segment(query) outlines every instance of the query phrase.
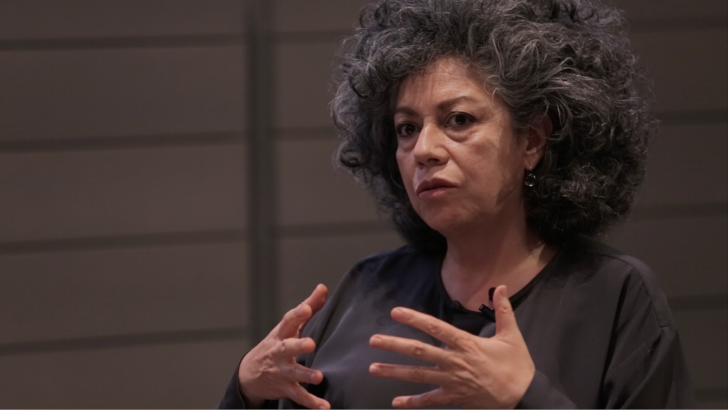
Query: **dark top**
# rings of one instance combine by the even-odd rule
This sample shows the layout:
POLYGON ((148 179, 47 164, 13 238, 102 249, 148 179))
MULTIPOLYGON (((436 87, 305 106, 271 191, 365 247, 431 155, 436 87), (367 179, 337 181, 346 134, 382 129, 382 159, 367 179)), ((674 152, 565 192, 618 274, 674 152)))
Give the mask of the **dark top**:
MULTIPOLYGON (((536 367, 535 377, 518 406, 522 408, 550 408, 695 407, 695 399, 676 328, 666 301, 651 270, 642 262, 590 239, 579 237, 564 244, 543 270, 526 286, 510 298, 518 324, 536 367)), ((315 352, 298 358, 299 362, 324 373, 322 384, 305 386, 310 392, 329 401, 333 408, 390 408, 393 397, 423 393, 438 386, 371 377, 367 369, 372 362, 401 364, 433 365, 395 353, 371 348, 368 343, 371 336, 377 333, 416 339, 438 346, 442 343, 421 331, 390 319, 390 311, 397 306, 404 306, 437 317, 473 334, 491 338, 495 332, 494 313, 489 309, 479 312, 465 310, 449 298, 442 283, 440 272, 444 255, 426 255, 406 246, 396 250, 378 254, 361 261, 343 278, 336 291, 303 330, 302 335, 313 338, 317 345, 315 352)), ((225 408, 242 407, 236 372, 220 405, 225 408)), ((289 400, 267 402, 268 407, 299 407, 289 400)))

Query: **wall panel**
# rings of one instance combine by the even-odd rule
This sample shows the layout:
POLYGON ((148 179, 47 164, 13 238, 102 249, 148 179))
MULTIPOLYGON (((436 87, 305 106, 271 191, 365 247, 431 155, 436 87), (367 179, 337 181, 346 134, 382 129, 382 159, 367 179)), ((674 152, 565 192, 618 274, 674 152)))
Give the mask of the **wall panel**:
POLYGON ((632 221, 616 229, 610 236, 609 242, 619 249, 641 259, 649 265, 659 277, 664 291, 670 297, 725 295, 728 288, 728 256, 725 251, 728 247, 728 218, 724 215, 717 216, 632 221))
POLYGON ((218 146, 38 153, 16 154, 0 154, 0 201, 3 205, 3 211, 0 215, 0 242, 20 241, 165 232, 181 232, 198 230, 239 229, 244 226, 246 202, 242 145, 218 146))
POLYGON ((98 37, 181 35, 222 34, 238 34, 242 32, 244 1, 236 0, 106 0, 102 1, 90 0, 65 0, 61 2, 53 0, 0 0, 0 39, 69 38, 98 37))
POLYGON ((330 138, 319 140, 305 140, 299 141, 291 140, 279 141, 277 145, 278 171, 278 223, 282 225, 301 225, 321 223, 325 224, 356 221, 377 221, 378 218, 374 202, 368 193, 343 171, 334 169, 332 157, 340 141, 330 138))
POLYGON ((244 327, 247 323, 248 300, 246 243, 239 243, 109 250, 97 251, 10 255, 0 256, 0 320, 3 330, 0 334, 0 344, 47 341, 93 337, 238 327, 244 327))
POLYGON ((339 43, 333 39, 322 42, 315 42, 299 44, 281 44, 277 46, 275 54, 276 77, 276 94, 275 125, 282 128, 295 127, 328 127, 332 125, 329 115, 328 104, 333 97, 333 93, 330 89, 331 77, 334 65, 334 55, 339 43))
POLYGON ((0 52, 0 130, 0 140, 50 139, 68 137, 123 136, 131 135, 241 131, 244 127, 243 110, 244 68, 243 49, 239 46, 206 47, 112 50, 30 51, 0 52))
POLYGON ((638 1, 630 0, 614 0, 612 3, 626 12, 626 16, 629 21, 634 20, 638 22, 647 20, 652 21, 661 21, 667 23, 677 24, 681 21, 693 19, 718 18, 724 18, 728 16, 728 3, 723 0, 693 0, 689 1, 679 0, 642 0, 638 1))
POLYGON ((728 159, 725 155, 728 151, 728 123, 706 123, 694 125, 663 125, 660 133, 653 141, 650 147, 648 159, 648 170, 644 186, 637 202, 638 206, 651 205, 685 205, 707 203, 728 203, 728 159))
POLYGON ((649 70, 649 74, 654 83, 655 101, 655 109, 663 114, 661 120, 670 120, 669 113, 680 111, 690 112, 712 110, 720 110, 725 111, 728 106, 728 79, 725 74, 728 70, 728 30, 721 28, 686 31, 663 31, 635 33, 632 37, 636 51, 649 70))
POLYGON ((680 312, 674 312, 674 318, 679 330, 679 335, 684 348, 694 386, 698 391, 705 389, 726 388, 728 384, 728 339, 728 310, 724 309, 701 310, 680 312))
POLYGON ((360 8, 371 1, 363 0, 327 0, 311 2, 311 1, 304 2, 297 0, 276 0, 274 11, 274 30, 279 33, 297 33, 331 31, 339 31, 343 32, 352 31, 358 20, 360 8))
POLYGON ((0 356, 0 407, 7 408, 211 408, 217 406, 240 358, 250 347, 246 340, 227 341, 76 351, 14 356, 0 356))

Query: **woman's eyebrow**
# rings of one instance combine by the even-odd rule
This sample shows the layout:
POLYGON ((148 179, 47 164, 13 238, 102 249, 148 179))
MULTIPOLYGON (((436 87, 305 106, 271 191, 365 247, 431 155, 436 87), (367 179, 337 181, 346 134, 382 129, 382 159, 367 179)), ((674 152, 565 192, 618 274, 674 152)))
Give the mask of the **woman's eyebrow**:
POLYGON ((395 114, 401 113, 404 114, 412 116, 417 116, 418 114, 415 110, 407 106, 399 106, 395 108, 394 113, 395 114))
POLYGON ((476 102, 476 98, 469 96, 465 95, 443 101, 438 104, 437 107, 439 111, 448 111, 452 109, 452 107, 463 101, 476 102))
MULTIPOLYGON (((461 102, 466 101, 473 102, 477 102, 477 99, 473 97, 465 95, 446 100, 443 101, 437 104, 438 111, 449 111, 454 106, 461 102)), ((419 115, 416 110, 410 107, 406 106, 399 106, 394 109, 394 114, 402 113, 404 114, 416 116, 419 115)))

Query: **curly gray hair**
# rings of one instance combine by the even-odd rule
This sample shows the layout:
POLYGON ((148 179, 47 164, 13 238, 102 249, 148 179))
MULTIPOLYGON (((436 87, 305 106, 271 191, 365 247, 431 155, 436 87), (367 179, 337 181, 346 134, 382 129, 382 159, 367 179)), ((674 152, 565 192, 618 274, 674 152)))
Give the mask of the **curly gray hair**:
POLYGON ((636 192, 644 177, 647 143, 656 128, 656 122, 649 112, 648 83, 627 38, 624 19, 619 11, 592 0, 383 0, 362 9, 359 25, 342 46, 341 61, 335 73, 337 92, 331 104, 332 117, 342 142, 337 153, 338 163, 349 171, 371 191, 404 238, 420 249, 445 249, 445 239, 426 225, 413 209, 405 192, 395 157, 397 142, 393 123, 392 102, 400 83, 408 76, 420 73, 438 57, 453 56, 460 58, 481 74, 485 85, 506 102, 516 133, 526 131, 538 115, 546 113, 554 125, 543 159, 533 171, 537 177, 537 185, 524 191, 529 228, 548 244, 558 244, 577 234, 596 236, 627 215, 636 192))

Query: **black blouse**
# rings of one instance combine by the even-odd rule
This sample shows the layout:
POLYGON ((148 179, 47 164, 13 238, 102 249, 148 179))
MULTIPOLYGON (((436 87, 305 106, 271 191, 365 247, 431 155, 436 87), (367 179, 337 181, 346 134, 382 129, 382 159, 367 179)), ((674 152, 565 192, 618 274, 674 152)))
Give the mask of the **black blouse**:
MULTIPOLYGON (((510 298, 518 324, 536 367, 535 377, 518 406, 522 408, 551 408, 695 407, 695 399, 676 328, 666 301, 651 270, 642 262, 585 237, 578 237, 564 244, 543 270, 526 286, 510 298)), ((406 246, 396 250, 378 254, 361 261, 345 275, 334 294, 304 328, 301 336, 313 338, 318 346, 313 353, 299 357, 298 361, 308 367, 320 370, 324 376, 322 384, 305 386, 310 392, 329 401, 333 408, 390 408, 393 397, 423 393, 438 386, 371 377, 368 368, 372 362, 433 366, 416 359, 369 347, 369 338, 376 333, 416 339, 438 346, 442 343, 421 331, 390 319, 390 310, 401 305, 437 317, 473 334, 491 338, 496 331, 493 310, 478 312, 466 310, 448 297, 442 282, 440 272, 444 255, 428 255, 406 246)), ((219 407, 243 408, 236 372, 219 407)), ((267 407, 291 408, 299 405, 285 399, 267 403, 267 407)))

